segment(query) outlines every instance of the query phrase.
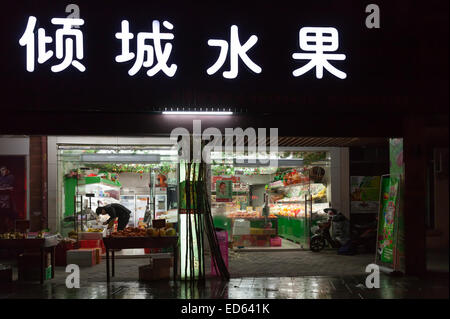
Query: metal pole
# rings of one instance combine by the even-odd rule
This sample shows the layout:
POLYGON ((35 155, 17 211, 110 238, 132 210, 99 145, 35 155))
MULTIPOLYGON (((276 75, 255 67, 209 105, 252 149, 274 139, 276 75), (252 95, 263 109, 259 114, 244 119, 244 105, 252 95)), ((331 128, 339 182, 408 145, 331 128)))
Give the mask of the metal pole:
POLYGON ((77 195, 74 195, 74 210, 73 214, 74 218, 74 230, 77 234, 78 233, 77 228, 78 230, 77 226, 76 205, 76 201, 77 195))
POLYGON ((379 201, 378 213, 377 220, 377 238, 376 245, 375 260, 375 264, 379 264, 377 263, 379 240, 378 240, 380 233, 379 235, 380 220, 381 214, 383 207, 382 201, 383 197, 383 180, 384 178, 388 178, 391 176, 388 174, 384 175, 381 175, 380 182, 379 201))

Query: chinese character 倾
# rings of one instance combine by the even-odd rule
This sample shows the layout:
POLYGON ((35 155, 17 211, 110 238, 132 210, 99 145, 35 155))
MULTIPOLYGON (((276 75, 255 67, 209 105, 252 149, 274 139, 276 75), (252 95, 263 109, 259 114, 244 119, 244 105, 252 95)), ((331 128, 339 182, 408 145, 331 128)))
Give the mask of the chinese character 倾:
MULTIPOLYGON (((56 58, 63 61, 59 64, 51 67, 52 72, 59 72, 64 70, 71 65, 83 73, 86 69, 79 60, 83 60, 83 35, 81 31, 71 27, 84 25, 84 19, 64 18, 54 18, 50 21, 55 25, 60 25, 63 27, 56 30, 55 36, 56 58), (73 39, 69 36, 75 37, 75 44, 73 39), (76 58, 74 60, 74 49, 76 58)), ((37 20, 35 16, 30 16, 25 31, 19 41, 20 46, 26 46, 26 70, 33 73, 35 66, 35 35, 34 31, 37 20)), ((46 35, 45 29, 39 27, 37 34, 38 56, 37 63, 42 64, 48 60, 53 56, 53 51, 46 48, 48 44, 53 42, 52 37, 46 35)))

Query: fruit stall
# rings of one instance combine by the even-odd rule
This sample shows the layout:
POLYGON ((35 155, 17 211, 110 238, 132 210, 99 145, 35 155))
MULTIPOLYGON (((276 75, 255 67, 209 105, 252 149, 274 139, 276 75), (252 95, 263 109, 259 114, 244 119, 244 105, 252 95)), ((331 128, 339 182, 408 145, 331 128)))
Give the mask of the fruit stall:
POLYGON ((17 262, 19 274, 19 279, 30 280, 39 280, 42 285, 45 281, 54 277, 55 263, 55 248, 58 244, 59 241, 57 236, 42 232, 35 233, 29 232, 13 232, 11 233, 0 234, 0 249, 17 252, 17 262))
POLYGON ((169 224, 165 225, 160 223, 150 228, 140 228, 128 227, 120 231, 113 232, 107 237, 103 239, 106 250, 106 260, 107 282, 109 282, 111 276, 115 277, 115 249, 129 249, 142 248, 146 249, 159 248, 171 248, 173 257, 167 257, 165 262, 161 262, 161 258, 149 265, 144 266, 139 268, 139 276, 140 280, 146 280, 169 279, 169 271, 171 266, 173 269, 173 280, 177 280, 177 266, 178 262, 177 257, 178 237, 174 228, 169 224), (112 267, 110 268, 110 263, 112 267))

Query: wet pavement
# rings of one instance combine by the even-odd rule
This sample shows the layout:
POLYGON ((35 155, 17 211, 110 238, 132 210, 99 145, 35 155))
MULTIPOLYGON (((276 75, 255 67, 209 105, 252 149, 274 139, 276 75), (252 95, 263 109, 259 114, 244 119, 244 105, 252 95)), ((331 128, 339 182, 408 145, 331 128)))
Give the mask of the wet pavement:
POLYGON ((411 299, 438 299, 443 298, 448 299, 448 274, 423 279, 402 277, 393 277, 382 274, 380 280, 380 288, 369 289, 365 287, 365 276, 316 276, 294 277, 256 277, 233 278, 226 282, 215 279, 209 279, 203 284, 192 284, 180 281, 176 283, 172 281, 146 283, 134 282, 113 282, 109 284, 103 282, 83 283, 80 288, 69 289, 62 283, 55 283, 51 280, 41 285, 37 283, 25 283, 17 282, 0 286, 0 299, 146 299, 287 299, 400 299, 404 298, 411 299))
MULTIPOLYGON (((14 268, 14 282, 10 284, 0 284, 0 299, 162 299, 339 299, 440 299, 449 297, 448 257, 437 261, 433 271, 423 278, 403 277, 395 277, 382 273, 380 277, 380 287, 371 289, 365 287, 366 276, 365 267, 374 259, 369 255, 347 256, 339 256, 332 252, 325 252, 318 254, 307 252, 273 252, 269 254, 254 252, 230 253, 230 270, 232 277, 227 283, 210 276, 203 284, 193 284, 180 281, 157 281, 149 283, 138 282, 138 267, 149 263, 149 258, 121 259, 116 260, 116 275, 109 284, 106 283, 105 260, 96 266, 80 268, 80 288, 68 289, 65 284, 67 274, 64 267, 55 267, 55 278, 47 281, 42 286, 37 282, 17 282, 17 269, 14 268)), ((210 273, 208 264, 206 273, 210 273)))

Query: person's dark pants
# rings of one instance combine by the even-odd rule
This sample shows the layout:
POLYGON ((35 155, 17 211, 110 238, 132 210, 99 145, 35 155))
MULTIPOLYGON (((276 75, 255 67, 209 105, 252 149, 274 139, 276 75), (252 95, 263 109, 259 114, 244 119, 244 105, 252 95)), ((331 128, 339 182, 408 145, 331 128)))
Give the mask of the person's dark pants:
POLYGON ((125 217, 127 218, 120 218, 118 221, 118 228, 116 229, 120 230, 124 230, 127 225, 129 221, 130 217, 130 216, 125 217))

